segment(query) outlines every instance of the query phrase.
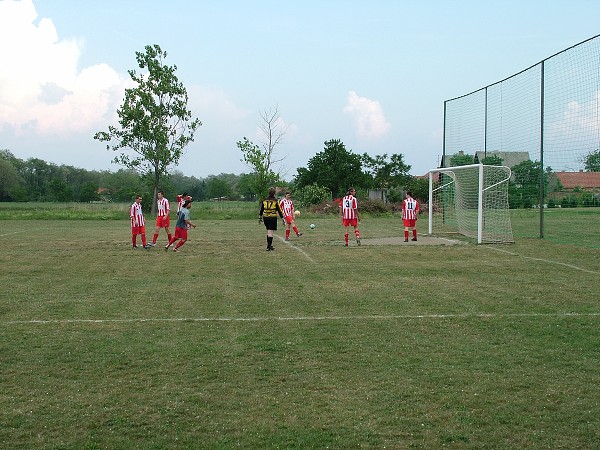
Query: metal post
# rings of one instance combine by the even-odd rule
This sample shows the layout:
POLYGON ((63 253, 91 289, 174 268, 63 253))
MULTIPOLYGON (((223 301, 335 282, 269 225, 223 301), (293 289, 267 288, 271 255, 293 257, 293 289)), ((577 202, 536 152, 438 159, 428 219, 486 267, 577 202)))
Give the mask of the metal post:
POLYGON ((543 239, 544 235, 544 200, 545 196, 544 173, 544 61, 541 61, 541 67, 540 106, 540 171, 539 175, 540 179, 539 190, 540 198, 539 196, 540 219, 540 239, 543 239))

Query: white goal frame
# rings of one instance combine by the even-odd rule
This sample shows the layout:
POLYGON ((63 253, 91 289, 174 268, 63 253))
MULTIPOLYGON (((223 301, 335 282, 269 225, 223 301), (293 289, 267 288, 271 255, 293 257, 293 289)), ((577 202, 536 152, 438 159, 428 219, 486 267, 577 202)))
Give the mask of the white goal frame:
MULTIPOLYGON (((487 243, 510 243, 514 242, 510 220, 508 200, 508 184, 511 177, 511 169, 506 166, 493 166, 481 164, 472 164, 470 165, 431 169, 429 175, 428 234, 434 234, 434 218, 440 214, 444 216, 453 214, 457 216, 452 218, 457 222, 456 228, 457 232, 471 238, 476 239, 478 244, 487 243), (434 196, 438 191, 443 193, 445 189, 453 192, 453 203, 450 208, 451 212, 445 212, 446 207, 442 206, 443 211, 436 205, 434 196), (458 172, 468 171, 477 172, 477 186, 462 186, 458 172), (450 177, 450 181, 442 185, 435 185, 434 177, 444 174, 450 177), (469 204, 474 206, 467 210, 459 199, 463 195, 471 195, 469 204), (475 202, 477 211, 476 224, 469 216, 474 216, 475 202), (459 216, 458 212, 466 213, 459 216)), ((475 172, 471 178, 475 179, 475 172)))

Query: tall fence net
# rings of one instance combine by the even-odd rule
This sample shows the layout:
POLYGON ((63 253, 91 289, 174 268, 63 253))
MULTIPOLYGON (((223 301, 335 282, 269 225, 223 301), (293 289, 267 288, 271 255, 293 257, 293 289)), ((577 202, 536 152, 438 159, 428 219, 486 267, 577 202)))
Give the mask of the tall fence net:
POLYGON ((510 167, 513 173, 509 195, 510 205, 515 214, 532 219, 513 223, 515 237, 520 235, 560 239, 560 225, 552 221, 552 208, 588 208, 587 213, 595 212, 594 220, 598 220, 600 201, 600 34, 568 48, 512 76, 466 95, 444 102, 444 146, 442 167, 452 166, 452 157, 456 155, 474 155, 474 163, 483 162, 489 164, 489 158, 497 157, 496 163, 510 167))

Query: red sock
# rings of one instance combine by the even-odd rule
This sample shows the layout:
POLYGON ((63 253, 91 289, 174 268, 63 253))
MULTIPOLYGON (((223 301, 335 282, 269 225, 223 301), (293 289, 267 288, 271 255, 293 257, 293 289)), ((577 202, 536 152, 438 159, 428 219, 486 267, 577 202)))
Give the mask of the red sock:
POLYGON ((158 233, 155 233, 153 236, 152 243, 155 244, 157 240, 158 236, 158 233))
POLYGON ((358 240, 360 237, 360 233, 358 229, 355 229, 355 235, 358 240))
POLYGON ((295 226, 294 225, 293 229, 296 234, 299 234, 299 231, 297 227, 295 226))
POLYGON ((415 238, 417 238, 417 230, 415 229, 413 229, 413 238, 417 239, 415 238))
POLYGON ((170 234, 168 234, 168 241, 170 242, 172 238, 172 235, 170 234))
POLYGON ((405 229, 404 235, 406 240, 408 240, 409 234, 410 233, 406 230, 405 229))
POLYGON ((290 230, 288 229, 286 229, 285 233, 286 239, 288 239, 290 235, 290 230))
POLYGON ((182 241, 180 240, 175 247, 175 249, 177 249, 182 246, 185 242, 186 241, 182 241))
POLYGON ((344 236, 345 243, 348 244, 349 238, 349 234, 346 233, 344 236))
POLYGON ((137 246, 137 235, 132 235, 132 245, 133 247, 137 246))
POLYGON ((145 247, 147 244, 146 236, 147 235, 143 234, 141 236, 143 246, 145 247))

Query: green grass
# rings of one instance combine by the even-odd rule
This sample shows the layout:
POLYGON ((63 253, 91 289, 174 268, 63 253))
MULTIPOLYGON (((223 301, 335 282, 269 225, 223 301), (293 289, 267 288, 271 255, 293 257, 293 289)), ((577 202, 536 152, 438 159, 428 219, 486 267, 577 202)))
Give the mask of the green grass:
MULTIPOLYGON (((0 306, 0 447, 5 448, 411 448, 597 448, 600 441, 600 360, 599 249, 525 237, 511 245, 487 246, 366 245, 369 238, 401 235, 399 219, 366 218, 360 223, 365 246, 341 247, 342 230, 336 218, 303 215, 298 222, 305 235, 292 241, 293 247, 275 239, 276 252, 264 252, 264 228, 252 220, 199 219, 201 206, 191 211, 198 225, 179 254, 130 249, 128 220, 0 220, 2 283, 0 306), (309 222, 318 224, 315 230, 306 229, 309 222)), ((564 234, 575 233, 595 223, 564 220, 564 234)))

